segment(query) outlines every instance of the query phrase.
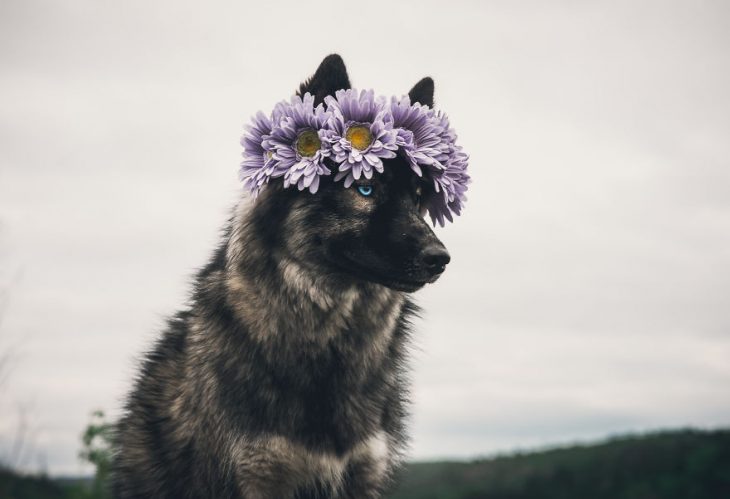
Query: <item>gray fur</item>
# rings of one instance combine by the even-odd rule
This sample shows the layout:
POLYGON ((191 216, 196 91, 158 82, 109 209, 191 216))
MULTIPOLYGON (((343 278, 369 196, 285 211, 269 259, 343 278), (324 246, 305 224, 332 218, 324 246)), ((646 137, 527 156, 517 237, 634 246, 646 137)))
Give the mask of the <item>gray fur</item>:
POLYGON ((408 316, 414 309, 403 293, 375 283, 353 283, 309 272, 294 261, 282 257, 273 269, 259 261, 268 250, 260 246, 247 221, 249 202, 241 202, 222 250, 225 258, 201 272, 190 308, 176 317, 147 361, 120 426, 113 490, 118 498, 165 497, 267 498, 322 497, 379 497, 403 455, 404 376, 401 368, 408 328, 408 316), (346 369, 331 375, 342 377, 334 421, 346 441, 321 442, 303 435, 297 424, 307 418, 295 386, 283 387, 277 385, 298 378, 301 384, 319 379, 309 371, 321 359, 336 356, 346 369), (259 408, 231 407, 239 401, 266 405, 259 408), (256 394, 239 394, 236 387, 247 384, 256 394), (368 384, 375 380, 381 386, 371 394, 368 384), (255 357, 242 350, 255 347, 255 357))
MULTIPOLYGON (((325 178, 316 196, 270 183, 255 202, 241 201, 224 232, 223 241, 210 262, 197 275, 189 304, 171 320, 153 350, 146 356, 118 428, 113 465, 113 493, 116 498, 312 499, 316 498, 371 499, 381 497, 404 455, 407 389, 406 362, 410 317, 417 311, 407 293, 436 280, 448 262, 448 254, 421 216, 419 180, 401 159, 395 159, 372 181, 376 194, 368 199, 325 178), (438 265, 426 261, 424 247, 441 252, 438 265)), ((317 74, 326 81, 348 81, 343 75, 333 77, 321 67, 344 71, 341 61, 328 57, 308 85, 318 85, 317 74)))

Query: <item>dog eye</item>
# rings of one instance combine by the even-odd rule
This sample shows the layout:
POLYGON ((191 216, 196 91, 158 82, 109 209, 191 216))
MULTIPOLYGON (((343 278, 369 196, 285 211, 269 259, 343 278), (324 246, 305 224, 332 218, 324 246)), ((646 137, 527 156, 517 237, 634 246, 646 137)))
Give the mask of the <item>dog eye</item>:
POLYGON ((358 192, 362 195, 367 197, 371 195, 373 191, 373 187, 369 185, 361 185, 357 187, 358 192))

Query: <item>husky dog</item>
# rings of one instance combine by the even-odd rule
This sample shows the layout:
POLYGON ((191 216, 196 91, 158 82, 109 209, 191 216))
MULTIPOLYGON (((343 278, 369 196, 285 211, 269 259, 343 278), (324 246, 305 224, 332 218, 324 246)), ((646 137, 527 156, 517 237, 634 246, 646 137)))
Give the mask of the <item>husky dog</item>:
MULTIPOLYGON (((255 201, 242 200, 225 230, 223 239, 209 263, 197 274, 189 306, 171 319, 161 339, 146 357, 118 428, 113 465, 113 492, 116 498, 314 499, 319 497, 364 499, 380 497, 403 456, 407 397, 406 363, 410 319, 417 310, 408 295, 440 277, 450 259, 449 254, 422 217, 420 181, 401 157, 385 160, 384 172, 347 189, 325 177, 316 195, 270 182, 255 201), (366 198, 356 187, 364 185, 373 192, 366 198)), ((330 54, 298 92, 313 94, 317 103, 350 85, 343 60, 330 54)), ((411 101, 433 106, 433 80, 424 77, 409 93, 411 101)))

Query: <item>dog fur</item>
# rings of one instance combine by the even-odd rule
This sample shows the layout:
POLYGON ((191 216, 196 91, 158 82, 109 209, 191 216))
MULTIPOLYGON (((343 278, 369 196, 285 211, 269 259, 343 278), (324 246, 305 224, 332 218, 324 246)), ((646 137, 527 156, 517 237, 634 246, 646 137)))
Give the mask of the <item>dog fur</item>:
MULTIPOLYGON (((376 498, 382 495, 402 459, 406 444, 407 386, 406 365, 411 316, 417 311, 408 294, 437 278, 448 261, 448 253, 422 218, 421 180, 412 174, 401 157, 386 161, 385 171, 369 181, 377 192, 370 199, 325 177, 316 196, 271 182, 254 201, 243 198, 224 231, 223 240, 210 262, 197 275, 189 306, 170 320, 167 329, 144 361, 118 427, 113 464, 113 495, 119 499, 144 498, 288 499, 323 498, 376 498), (424 247, 441 255, 438 265, 424 263, 424 247)), ((351 86, 341 57, 331 54, 298 92, 311 92, 319 102, 337 90, 351 86)), ((411 100, 433 105, 433 82, 427 77, 410 91, 411 100)))

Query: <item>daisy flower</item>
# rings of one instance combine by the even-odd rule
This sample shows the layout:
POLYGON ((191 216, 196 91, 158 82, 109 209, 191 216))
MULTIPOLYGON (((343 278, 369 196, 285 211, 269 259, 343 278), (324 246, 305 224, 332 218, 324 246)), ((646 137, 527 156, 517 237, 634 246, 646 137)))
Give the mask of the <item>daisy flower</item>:
POLYGON ((256 196, 261 188, 268 180, 268 178, 265 172, 270 166, 272 158, 272 154, 266 142, 268 137, 272 130, 272 122, 270 118, 260 111, 255 116, 251 125, 246 126, 246 131, 240 140, 244 150, 242 154, 244 158, 240 166, 239 175, 245 187, 251 191, 256 196))
POLYGON ((272 152, 272 156, 270 178, 284 177, 284 188, 294 185, 300 190, 308 189, 312 193, 317 193, 320 176, 332 174, 323 161, 331 155, 331 133, 325 126, 330 117, 330 113, 326 112, 321 104, 315 108, 313 96, 308 93, 302 97, 294 96, 289 103, 281 103, 276 106, 274 115, 278 122, 267 139, 265 144, 272 152))
POLYGON ((396 137, 389 111, 385 105, 383 99, 375 99, 373 91, 360 91, 349 89, 336 91, 335 97, 329 96, 325 98, 328 111, 332 113, 329 123, 329 128, 333 132, 331 137, 334 160, 340 166, 334 180, 338 181, 344 178, 344 187, 350 187, 353 182, 361 177, 372 178, 374 171, 383 172, 382 159, 395 157, 397 148, 396 137))

